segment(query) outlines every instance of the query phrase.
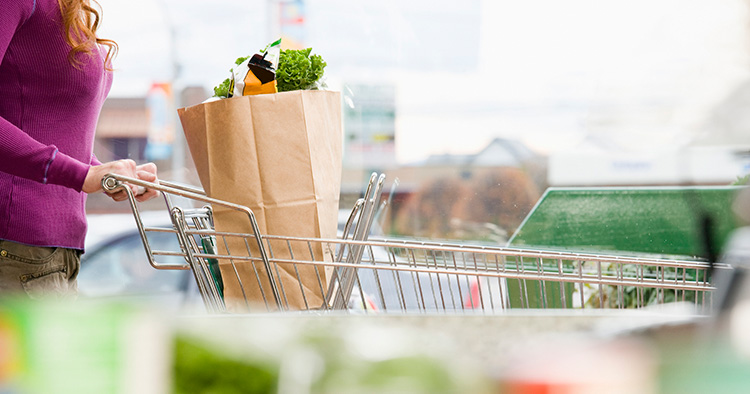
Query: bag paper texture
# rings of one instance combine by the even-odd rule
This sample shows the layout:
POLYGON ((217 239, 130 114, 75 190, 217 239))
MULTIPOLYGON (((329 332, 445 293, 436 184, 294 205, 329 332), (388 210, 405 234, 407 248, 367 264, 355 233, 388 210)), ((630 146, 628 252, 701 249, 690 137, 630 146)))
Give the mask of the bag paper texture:
MULTIPOLYGON (((177 110, 203 187, 208 196, 248 207, 256 217, 261 235, 276 235, 336 239, 342 163, 342 133, 340 96, 339 92, 302 90, 272 94, 238 97, 205 103, 177 110)), ((256 309, 253 304, 260 304, 263 311, 267 300, 269 308, 276 309, 264 264, 244 261, 221 259, 220 266, 225 287, 224 295, 228 310, 238 312, 256 309)), ((271 264, 282 301, 290 310, 321 307, 327 289, 326 270, 320 265, 298 264, 271 264)), ((250 234, 254 233, 246 214, 214 205, 215 230, 250 234)), ((318 261, 332 261, 332 246, 315 243, 312 251, 305 245, 292 251, 294 258, 318 261)), ((247 244, 240 238, 230 242, 228 254, 235 256, 248 256, 247 245, 253 258, 259 256, 255 239, 247 237, 247 244)), ((286 241, 270 241, 274 259, 291 259, 286 241)), ((228 253, 225 246, 217 241, 218 254, 228 253)))

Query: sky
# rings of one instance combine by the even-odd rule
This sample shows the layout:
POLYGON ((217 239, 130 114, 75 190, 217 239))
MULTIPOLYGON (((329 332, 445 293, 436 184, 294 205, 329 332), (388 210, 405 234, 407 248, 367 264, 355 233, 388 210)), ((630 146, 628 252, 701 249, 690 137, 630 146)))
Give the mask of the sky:
POLYGON ((122 97, 142 95, 154 81, 175 81, 174 64, 180 64, 177 85, 198 85, 213 86, 225 78, 235 58, 251 50, 255 52, 267 36, 264 13, 265 2, 258 0, 214 0, 210 2, 191 0, 99 0, 103 10, 103 20, 100 35, 117 41, 121 50, 115 64, 117 71, 111 95, 122 97))
MULTIPOLYGON (((636 149, 648 137, 656 147, 689 142, 710 110, 748 75, 748 32, 747 3, 742 0, 539 0, 397 1, 307 0, 307 43, 329 60, 327 75, 331 88, 344 90, 348 83, 385 83, 397 86, 397 159, 408 163, 432 154, 476 152, 497 136, 515 138, 544 153, 573 148, 602 135, 622 149, 636 149)), ((112 96, 142 96, 153 81, 174 81, 177 87, 198 84, 209 88, 227 77, 234 58, 259 50, 278 33, 270 0, 99 0, 104 10, 102 34, 121 44, 112 96), (179 74, 174 74, 175 64, 179 64, 179 74)))

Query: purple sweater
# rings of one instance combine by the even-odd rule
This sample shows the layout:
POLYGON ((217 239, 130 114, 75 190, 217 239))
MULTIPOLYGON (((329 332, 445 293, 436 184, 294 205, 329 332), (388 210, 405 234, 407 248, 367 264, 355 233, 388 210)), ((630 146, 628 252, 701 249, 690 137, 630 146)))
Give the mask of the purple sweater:
POLYGON ((85 63, 77 70, 67 59, 70 48, 64 39, 58 0, 3 0, 0 9, 0 239, 32 245, 83 249, 86 230, 85 204, 86 194, 80 191, 91 164, 99 164, 93 156, 94 133, 101 107, 111 87, 112 75, 104 70, 103 55, 81 56, 85 63))

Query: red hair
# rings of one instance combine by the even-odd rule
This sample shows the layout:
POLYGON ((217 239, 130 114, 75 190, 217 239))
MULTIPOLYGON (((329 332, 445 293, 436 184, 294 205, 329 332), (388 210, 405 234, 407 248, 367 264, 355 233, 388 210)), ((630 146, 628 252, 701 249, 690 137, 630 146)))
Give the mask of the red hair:
POLYGON ((99 27, 100 21, 100 11, 90 5, 92 1, 101 10, 100 5, 94 0, 59 0, 59 5, 62 16, 65 39, 71 48, 67 59, 76 67, 80 67, 82 61, 78 58, 78 54, 82 54, 91 55, 96 49, 98 44, 108 47, 105 62, 105 68, 111 71, 110 62, 117 53, 118 49, 117 43, 113 40, 97 38, 96 33, 99 27))

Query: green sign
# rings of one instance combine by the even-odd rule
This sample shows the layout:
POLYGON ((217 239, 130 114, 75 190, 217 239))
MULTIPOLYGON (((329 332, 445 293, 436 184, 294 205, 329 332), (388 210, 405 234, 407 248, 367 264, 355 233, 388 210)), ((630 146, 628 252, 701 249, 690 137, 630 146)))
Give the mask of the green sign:
POLYGON ((733 200, 740 187, 647 187, 625 188, 554 188, 548 189, 510 240, 509 245, 513 247, 560 250, 621 255, 648 255, 673 256, 692 259, 705 258, 707 254, 705 231, 708 217, 713 251, 718 254, 731 233, 739 225, 732 210, 733 200))

